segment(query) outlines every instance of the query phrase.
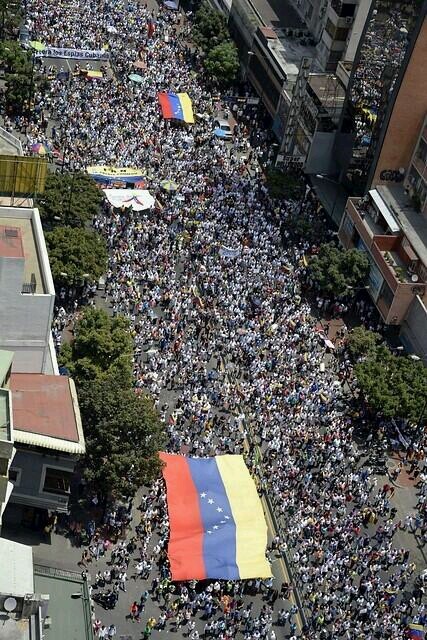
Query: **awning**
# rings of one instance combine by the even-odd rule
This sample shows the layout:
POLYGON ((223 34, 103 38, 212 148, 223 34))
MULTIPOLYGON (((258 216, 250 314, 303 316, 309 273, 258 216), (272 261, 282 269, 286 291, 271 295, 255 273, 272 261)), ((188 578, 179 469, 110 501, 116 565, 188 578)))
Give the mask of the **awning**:
POLYGON ((369 194, 386 222, 392 233, 400 232, 400 228, 395 219, 393 215, 379 193, 376 189, 369 190, 369 194))

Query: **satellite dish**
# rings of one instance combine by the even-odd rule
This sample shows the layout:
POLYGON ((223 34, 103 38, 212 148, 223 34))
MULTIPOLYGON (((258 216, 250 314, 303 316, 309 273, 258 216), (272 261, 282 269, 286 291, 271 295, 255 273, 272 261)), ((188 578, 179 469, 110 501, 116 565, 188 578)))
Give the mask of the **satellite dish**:
POLYGON ((17 600, 13 597, 8 597, 4 602, 3 606, 5 610, 9 613, 12 612, 16 609, 17 605, 17 600))
POLYGON ((420 277, 416 274, 413 274, 411 277, 411 281, 415 283, 418 282, 419 278, 420 277))

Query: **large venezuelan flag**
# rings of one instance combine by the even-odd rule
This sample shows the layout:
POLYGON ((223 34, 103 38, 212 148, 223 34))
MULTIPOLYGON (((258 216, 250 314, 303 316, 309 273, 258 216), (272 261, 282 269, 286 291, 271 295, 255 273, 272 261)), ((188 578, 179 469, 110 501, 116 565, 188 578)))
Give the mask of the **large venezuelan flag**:
POLYGON ((224 455, 211 458, 193 458, 170 454, 160 453, 160 458, 164 462, 163 475, 166 482, 170 529, 168 552, 173 581, 208 578, 229 579, 265 578, 272 575, 265 553, 267 541, 267 528, 261 504, 254 483, 241 455, 224 455))
POLYGON ((157 94, 162 111, 163 117, 166 119, 175 119, 183 121, 190 124, 194 124, 194 118, 191 99, 189 97, 187 93, 180 93, 162 92, 157 94))

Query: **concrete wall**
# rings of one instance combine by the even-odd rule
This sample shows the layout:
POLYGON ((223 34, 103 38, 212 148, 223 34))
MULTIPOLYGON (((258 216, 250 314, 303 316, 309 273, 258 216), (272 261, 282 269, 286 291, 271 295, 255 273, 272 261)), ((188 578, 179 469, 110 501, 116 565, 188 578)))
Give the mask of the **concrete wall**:
POLYGON ((50 467, 62 469, 73 473, 75 462, 71 457, 51 454, 48 451, 43 454, 27 449, 20 449, 18 444, 16 454, 11 468, 20 472, 17 484, 15 486, 10 499, 10 503, 21 504, 41 508, 63 511, 67 509, 68 501, 68 497, 66 496, 43 492, 43 487, 45 468, 50 467))
POLYGON ((353 62, 356 54, 357 48, 359 44, 371 6, 372 0, 360 0, 360 1, 357 7, 351 31, 347 40, 345 52, 343 56, 343 60, 353 62))
POLYGON ((380 179, 380 173, 384 170, 397 170, 402 167, 407 168, 410 162, 412 155, 427 109, 427 20, 424 20, 399 90, 386 132, 372 182, 373 185, 384 184, 380 179))

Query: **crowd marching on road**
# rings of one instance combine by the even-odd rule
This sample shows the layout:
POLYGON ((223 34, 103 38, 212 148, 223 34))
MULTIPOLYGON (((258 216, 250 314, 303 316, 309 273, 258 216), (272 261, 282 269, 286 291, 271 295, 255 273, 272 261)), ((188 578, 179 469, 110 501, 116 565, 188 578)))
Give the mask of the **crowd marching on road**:
MULTIPOLYGON (((247 640, 301 637, 322 640, 402 640, 409 622, 425 622, 424 579, 406 549, 394 547, 392 538, 399 529, 417 530, 426 542, 425 471, 420 476, 420 515, 398 522, 391 498, 393 486, 377 479, 355 446, 345 386, 344 364, 321 368, 326 348, 301 289, 306 283, 304 256, 314 249, 304 238, 296 241, 287 222, 297 213, 314 222, 318 215, 317 202, 308 187, 302 202, 271 200, 258 168, 257 157, 269 151, 262 126, 237 123, 231 144, 213 137, 213 119, 223 106, 201 73, 198 57, 185 42, 190 28, 179 13, 161 7, 155 12, 131 0, 108 1, 27 0, 32 37, 52 46, 98 49, 107 45, 115 75, 92 83, 79 76, 53 80, 49 95, 38 97, 40 109, 57 121, 51 142, 59 141, 74 169, 98 164, 143 167, 151 190, 162 201, 162 208, 141 212, 113 209, 107 203, 93 225, 106 239, 110 255, 105 291, 115 313, 129 317, 135 342, 134 374, 136 388, 146 388, 154 397, 169 434, 169 451, 209 456, 225 452, 244 453, 261 491, 270 494, 276 514, 285 522, 284 531, 272 541, 269 555, 286 550, 291 559, 306 613, 300 625, 290 583, 273 581, 224 582, 174 584, 170 581, 167 560, 168 520, 163 483, 159 481, 144 494, 136 535, 113 546, 92 527, 81 562, 82 570, 111 551, 111 568, 92 577, 92 595, 108 610, 122 596, 131 577, 142 580, 142 598, 129 604, 130 619, 140 623, 145 639, 153 633, 184 628, 189 638, 233 638, 241 634, 247 640), (156 95, 158 91, 188 91, 196 113, 204 115, 188 128, 162 119, 156 95), (145 64, 140 85, 127 78, 136 59, 145 64), (175 193, 160 193, 160 181, 171 178, 179 187, 175 193), (147 600, 158 602, 158 617, 144 617, 147 600), (263 606, 252 607, 251 596, 262 593, 263 606), (259 147, 248 144, 255 133, 259 147)), ((37 115, 28 129, 29 142, 47 139, 37 115)), ((95 631, 100 638, 114 638, 118 629, 95 619, 95 631)), ((425 465, 424 451, 418 450, 418 465, 425 465)))

